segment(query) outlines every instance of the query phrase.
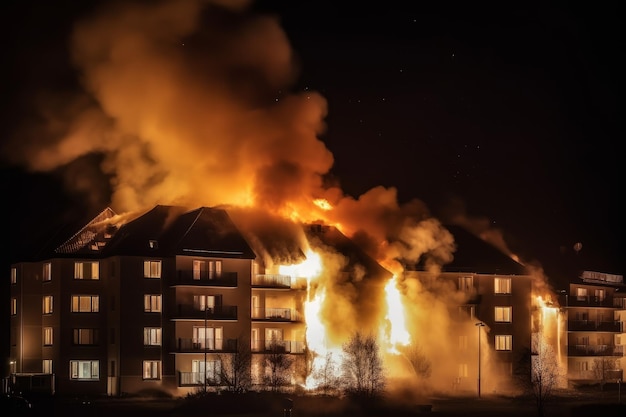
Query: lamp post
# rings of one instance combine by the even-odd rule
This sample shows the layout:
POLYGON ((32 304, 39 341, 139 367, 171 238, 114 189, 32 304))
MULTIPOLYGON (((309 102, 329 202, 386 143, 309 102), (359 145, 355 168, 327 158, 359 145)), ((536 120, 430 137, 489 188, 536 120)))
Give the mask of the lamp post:
POLYGON ((476 325, 478 329, 478 371, 477 386, 477 390, 478 398, 482 397, 481 396, 481 342, 480 338, 481 334, 481 327, 483 327, 486 325, 482 322, 478 322, 474 325, 476 325))

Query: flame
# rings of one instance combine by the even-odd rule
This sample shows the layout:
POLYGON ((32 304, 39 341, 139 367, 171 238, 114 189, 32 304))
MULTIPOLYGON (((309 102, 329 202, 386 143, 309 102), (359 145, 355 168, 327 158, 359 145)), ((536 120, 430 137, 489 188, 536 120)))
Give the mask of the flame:
POLYGON ((321 199, 316 199, 314 200, 314 204, 324 211, 328 211, 333 209, 332 205, 326 199, 320 198, 321 199))
POLYGON ((389 333, 388 338, 390 345, 389 351, 393 353, 398 353, 397 348, 398 345, 408 345, 410 342, 410 335, 406 327, 405 313, 400 291, 397 286, 397 277, 394 275, 385 286, 386 299, 387 305, 387 313, 386 318, 389 324, 389 333))

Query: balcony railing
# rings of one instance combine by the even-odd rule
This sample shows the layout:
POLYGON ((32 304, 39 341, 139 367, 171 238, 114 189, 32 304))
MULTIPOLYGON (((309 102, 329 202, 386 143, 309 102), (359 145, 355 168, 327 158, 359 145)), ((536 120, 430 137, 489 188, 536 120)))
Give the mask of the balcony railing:
POLYGON ((564 295, 559 296, 559 302, 561 306, 574 307, 607 307, 611 308, 615 307, 613 299, 606 297, 588 296, 564 295))
POLYGON ((222 305, 209 308, 205 310, 200 309, 195 306, 187 304, 178 304, 176 312, 173 318, 176 319, 196 319, 201 320, 205 319, 210 320, 237 320, 237 306, 222 305))
POLYGON ((199 372, 182 372, 178 371, 179 379, 178 384, 180 387, 191 386, 204 386, 206 380, 206 385, 211 386, 220 386, 221 384, 220 380, 218 375, 209 375, 205 373, 199 372))
POLYGON ((303 353, 305 348, 305 343, 301 341, 283 340, 272 340, 274 341, 266 340, 253 340, 251 346, 252 352, 259 353, 275 353, 277 352, 297 354, 299 353, 303 353))
POLYGON ((603 345, 572 345, 568 347, 568 355, 571 356, 623 356, 623 346, 603 345))
POLYGON ((613 320, 611 321, 580 320, 568 320, 568 331, 594 331, 617 332, 622 332, 622 322, 613 320))
POLYGON ((302 316, 297 310, 288 308, 252 308, 252 319, 255 320, 291 322, 302 322, 302 316))
POLYGON ((291 276, 287 275, 279 274, 258 274, 252 277, 252 285, 256 287, 281 288, 291 288, 291 276))
POLYGON ((237 351, 237 339, 213 339, 191 338, 178 338, 176 341, 175 346, 173 346, 173 351, 181 353, 201 353, 205 352, 210 353, 232 353, 237 351))
POLYGON ((621 369, 617 369, 613 370, 606 370, 602 373, 601 371, 588 370, 572 371, 568 374, 568 378, 574 380, 594 380, 598 381, 602 379, 605 381, 623 381, 623 373, 621 369))
POLYGON ((197 275, 190 271, 178 270, 175 278, 172 280, 171 285, 202 286, 237 287, 238 276, 237 272, 222 272, 218 273, 212 272, 208 272, 203 274, 197 275))

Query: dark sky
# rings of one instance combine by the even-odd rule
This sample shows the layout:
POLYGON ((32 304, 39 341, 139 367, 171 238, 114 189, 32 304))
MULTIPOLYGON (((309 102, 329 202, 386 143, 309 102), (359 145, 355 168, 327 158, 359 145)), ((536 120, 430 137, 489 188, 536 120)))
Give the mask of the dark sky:
MULTIPOLYGON (((618 66, 621 48, 617 2, 559 6, 536 2, 438 2, 434 5, 407 1, 387 2, 265 1, 252 4, 255 10, 277 14, 301 69, 291 87, 292 91, 318 91, 327 101, 326 130, 319 136, 335 159, 328 176, 339 182, 347 194, 357 197, 375 186, 397 187, 400 202, 421 199, 438 218, 447 219, 451 213, 501 233, 510 249, 527 260, 537 261, 552 275, 576 261, 577 267, 619 274, 624 273, 622 221, 617 197, 623 188, 619 167, 623 134, 618 105, 618 66), (574 252, 574 243, 582 242, 582 250, 574 252)), ((75 21, 95 7, 96 2, 5 1, 2 6, 4 63, 2 141, 10 141, 23 126, 37 123, 41 117, 33 103, 51 90, 66 92, 81 89, 80 72, 70 65, 68 40, 75 21)), ((87 200, 83 194, 67 191, 61 178, 96 178, 106 190, 107 176, 98 175, 98 156, 90 155, 59 169, 32 175, 12 161, 5 146, 2 161, 2 186, 9 217, 10 258, 18 257, 28 239, 41 239, 49 230, 48 219, 72 220, 78 213, 108 204, 105 192, 87 200)))

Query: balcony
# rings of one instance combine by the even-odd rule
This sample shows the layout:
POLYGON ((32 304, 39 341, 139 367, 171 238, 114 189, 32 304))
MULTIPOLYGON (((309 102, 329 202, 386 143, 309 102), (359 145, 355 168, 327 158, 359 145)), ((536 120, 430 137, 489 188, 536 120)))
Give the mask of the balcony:
POLYGON ((182 372, 178 371, 178 387, 204 386, 205 385, 214 387, 215 386, 220 386, 221 382, 218 375, 210 375, 200 372, 182 372))
POLYGON ((237 352, 237 339, 212 339, 184 338, 179 338, 175 340, 175 345, 171 347, 173 352, 182 353, 232 353, 237 352))
POLYGON ((568 320, 568 331, 591 331, 595 332, 599 331, 604 332, 615 332, 617 333, 622 332, 622 322, 614 320, 610 321, 580 320, 568 320))
POLYGON ((252 277, 252 287, 277 288, 284 288, 286 289, 291 288, 291 276, 287 275, 277 274, 258 274, 252 277))
POLYGON ((193 305, 187 304, 178 304, 176 312, 171 319, 178 320, 184 319, 193 320, 237 320, 237 306, 222 305, 202 310, 193 305))
POLYGON ((568 356, 623 356, 623 346, 603 345, 569 345, 568 348, 568 356))
POLYGON ((559 297, 559 302, 561 306, 574 307, 602 307, 615 308, 613 300, 606 297, 588 296, 571 296, 569 295, 565 296, 563 295, 559 297))
POLYGON ((196 275, 191 271, 178 270, 175 278, 171 280, 170 285, 173 286, 204 286, 227 287, 237 287, 238 277, 237 272, 223 272, 217 273, 211 272, 200 276, 196 275))
POLYGON ((301 314, 297 310, 288 308, 254 308, 252 311, 252 320, 274 321, 279 322, 301 322, 303 319, 301 314))
POLYGON ((253 340, 251 348, 253 353, 286 353, 297 354, 304 353, 305 343, 301 341, 281 340, 253 340))
POLYGON ((568 374, 568 378, 572 380, 599 381, 602 379, 608 382, 617 382, 618 380, 623 381, 623 373, 621 369, 614 369, 610 370, 604 370, 604 378, 602 378, 602 371, 587 370, 573 371, 568 374))

